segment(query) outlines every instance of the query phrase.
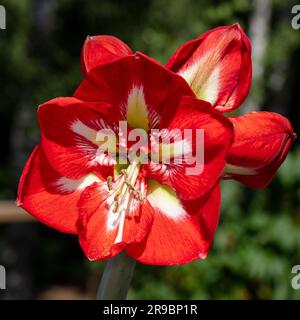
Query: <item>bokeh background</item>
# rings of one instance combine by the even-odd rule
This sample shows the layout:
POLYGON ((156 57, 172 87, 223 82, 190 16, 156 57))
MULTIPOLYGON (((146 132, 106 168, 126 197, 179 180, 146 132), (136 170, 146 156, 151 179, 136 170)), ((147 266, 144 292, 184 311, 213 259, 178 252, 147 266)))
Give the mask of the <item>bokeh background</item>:
MULTIPOLYGON (((299 138, 300 110, 300 31, 291 28, 292 8, 298 1, 278 0, 231 0, 227 1, 209 0, 88 0, 7 0, 0 3, 6 7, 7 29, 0 31, 0 262, 7 270, 7 290, 0 290, 0 299, 60 299, 93 298, 105 263, 87 261, 80 248, 76 237, 60 233, 14 213, 11 200, 15 200, 17 183, 23 166, 30 152, 39 140, 36 111, 38 105, 54 97, 71 95, 81 80, 79 57, 82 45, 87 35, 110 34, 119 37, 135 50, 141 51, 164 63, 178 46, 213 27, 239 22, 250 37, 253 47, 254 74, 250 97, 238 112, 243 113, 253 110, 265 110, 278 112, 290 118, 299 138)), ((171 267, 137 266, 128 298, 135 299, 300 299, 300 291, 291 288, 291 267, 300 263, 300 149, 298 140, 271 185, 263 190, 251 190, 235 182, 222 182, 222 214, 214 245, 207 259, 182 266, 171 267)))

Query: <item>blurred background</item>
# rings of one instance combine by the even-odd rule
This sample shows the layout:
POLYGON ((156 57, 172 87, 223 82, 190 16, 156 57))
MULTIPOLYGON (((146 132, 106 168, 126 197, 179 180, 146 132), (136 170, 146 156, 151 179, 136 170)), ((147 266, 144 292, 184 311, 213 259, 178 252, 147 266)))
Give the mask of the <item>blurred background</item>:
MULTIPOLYGON (((55 97, 72 95, 82 78, 80 71, 80 54, 82 45, 87 35, 104 34, 115 35, 124 41, 134 50, 142 51, 164 64, 178 46, 213 27, 239 22, 251 39, 253 50, 254 74, 250 96, 239 111, 243 113, 253 110, 265 110, 278 112, 290 119, 299 138, 300 116, 300 30, 294 30, 291 25, 292 15, 291 10, 297 1, 279 0, 231 0, 227 1, 211 0, 131 0, 7 0, 0 3, 6 8, 7 30, 0 30, 0 135, 1 139, 0 160, 0 265, 6 266, 7 278, 7 290, 0 290, 0 299, 89 299, 93 299, 105 263, 89 262, 82 253, 76 236, 62 234, 30 219, 29 215, 17 210, 13 203, 15 198, 18 180, 27 157, 39 139, 36 111, 38 105, 55 97)), ((300 299, 300 290, 291 289, 292 266, 300 263, 300 151, 298 139, 284 164, 270 186, 263 190, 251 190, 235 182, 222 182, 222 214, 214 245, 207 259, 182 266, 171 267, 137 266, 129 295, 131 299, 300 299)))

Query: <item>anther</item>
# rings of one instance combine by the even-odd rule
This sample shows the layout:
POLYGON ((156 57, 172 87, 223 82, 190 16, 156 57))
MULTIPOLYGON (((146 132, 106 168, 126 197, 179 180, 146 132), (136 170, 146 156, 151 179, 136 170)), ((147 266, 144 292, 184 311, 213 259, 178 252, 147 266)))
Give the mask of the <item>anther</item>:
POLYGON ((140 202, 142 202, 144 199, 140 190, 134 190, 134 193, 136 197, 137 197, 140 202))
POLYGON ((107 179, 107 185, 109 190, 112 190, 113 186, 112 181, 112 176, 108 176, 107 179))
POLYGON ((116 200, 114 203, 113 213, 116 213, 118 209, 118 203, 116 200))

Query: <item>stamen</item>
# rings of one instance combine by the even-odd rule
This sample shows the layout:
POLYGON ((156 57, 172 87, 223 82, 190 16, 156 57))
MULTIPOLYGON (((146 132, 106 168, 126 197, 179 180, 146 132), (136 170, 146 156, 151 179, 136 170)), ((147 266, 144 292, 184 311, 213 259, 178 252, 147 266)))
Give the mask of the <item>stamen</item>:
POLYGON ((121 173, 125 178, 126 180, 128 178, 128 174, 126 170, 124 168, 123 170, 122 168, 121 173))
POLYGON ((107 185, 109 190, 112 190, 113 189, 112 176, 108 176, 107 179, 107 185))
MULTIPOLYGON (((137 180, 140 168, 140 164, 136 161, 129 165, 127 169, 122 169, 121 172, 122 176, 123 176, 119 182, 119 185, 114 193, 113 210, 112 208, 113 213, 126 213, 130 205, 132 195, 138 200, 142 202, 143 201, 142 192, 134 187, 137 180)), ((112 179, 108 179, 108 183, 109 187, 113 187, 112 179)))

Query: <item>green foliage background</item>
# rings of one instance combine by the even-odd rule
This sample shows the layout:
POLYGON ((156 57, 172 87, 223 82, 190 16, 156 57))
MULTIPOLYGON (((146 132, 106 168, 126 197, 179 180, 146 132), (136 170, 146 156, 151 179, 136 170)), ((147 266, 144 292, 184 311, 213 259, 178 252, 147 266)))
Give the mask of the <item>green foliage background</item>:
MULTIPOLYGON (((111 34, 120 38, 135 50, 141 51, 164 63, 179 45, 216 26, 238 22, 247 30, 254 6, 253 2, 245 0, 216 1, 202 0, 147 0, 143 1, 107 0, 57 0, 52 23, 42 33, 34 16, 35 0, 8 0, 2 2, 7 12, 7 30, 0 32, 0 134, 1 138, 0 189, 0 199, 11 199, 15 197, 17 177, 20 173, 15 167, 12 141, 26 141, 24 156, 20 161, 24 163, 31 149, 40 138, 35 115, 37 106, 43 102, 58 96, 68 96, 72 94, 81 80, 79 57, 82 45, 87 35, 100 34, 111 34), (21 139, 13 135, 17 117, 21 111, 32 120, 26 122, 21 139)), ((300 299, 300 290, 291 289, 291 267, 300 262, 300 149, 296 143, 291 153, 270 186, 263 190, 250 190, 234 182, 223 182, 222 187, 222 214, 214 245, 207 259, 183 266, 169 267, 137 266, 129 298, 136 299, 300 299)), ((271 25, 264 63, 265 71, 262 81, 253 85, 251 96, 260 102, 261 109, 278 111, 271 106, 280 100, 285 114, 292 120, 295 131, 299 131, 300 30, 293 30, 290 26, 292 1, 272 1, 271 25), (284 64, 284 83, 279 92, 273 85, 273 78, 284 64)), ((76 237, 62 235, 38 224, 35 230, 33 278, 36 297, 41 290, 58 283, 78 285, 82 290, 94 290, 104 264, 87 262, 78 247, 76 237)), ((0 231, 4 234, 5 226, 1 226, 0 231)))

